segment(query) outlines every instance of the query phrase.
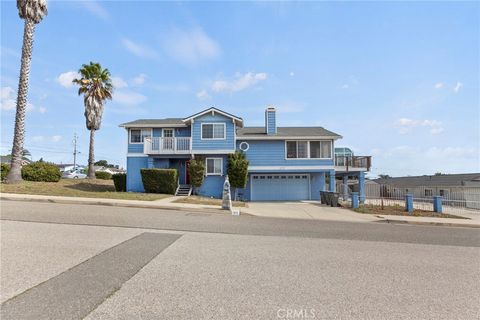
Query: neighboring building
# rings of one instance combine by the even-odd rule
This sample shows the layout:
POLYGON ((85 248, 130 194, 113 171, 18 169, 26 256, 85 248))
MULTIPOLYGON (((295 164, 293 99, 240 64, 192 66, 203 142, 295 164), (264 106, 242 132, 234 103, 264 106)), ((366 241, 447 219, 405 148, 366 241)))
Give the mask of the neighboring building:
MULTIPOLYGON (((11 155, 7 155, 5 156, 0 156, 0 163, 6 163, 10 165, 12 156, 11 155)), ((31 162, 28 158, 24 157, 23 158, 21 164, 23 166, 30 164, 31 162)))
POLYGON ((334 142, 342 137, 321 127, 277 127, 277 116, 275 108, 270 107, 265 110, 265 127, 245 127, 242 118, 215 108, 210 108, 185 118, 143 119, 121 124, 128 132, 127 177, 127 190, 140 192, 144 191, 140 173, 141 168, 176 168, 179 172, 180 185, 189 185, 188 165, 191 158, 202 159, 206 166, 206 176, 202 187, 198 190, 200 195, 220 198, 227 169, 227 155, 241 149, 245 154, 249 162, 247 187, 239 192, 243 199, 252 201, 269 200, 296 200, 319 199, 319 192, 323 190, 335 191, 335 177, 341 177, 348 182, 348 176, 354 176, 359 180, 360 194, 364 192, 365 173, 370 168, 370 157, 339 156, 337 159, 334 154, 334 142), (326 176, 330 182, 328 186, 326 176))
POLYGON ((113 175, 114 174, 120 173, 124 173, 125 171, 125 170, 113 167, 98 166, 94 166, 94 171, 97 172, 106 172, 113 175))
POLYGON ((68 164, 56 164, 56 165, 60 170, 62 172, 71 171, 75 169, 82 169, 86 167, 80 165, 68 164))

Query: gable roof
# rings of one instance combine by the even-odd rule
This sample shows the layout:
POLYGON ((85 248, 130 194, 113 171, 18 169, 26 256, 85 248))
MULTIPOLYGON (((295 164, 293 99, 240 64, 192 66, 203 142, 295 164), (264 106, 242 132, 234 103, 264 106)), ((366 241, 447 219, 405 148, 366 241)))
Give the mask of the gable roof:
POLYGON ((385 184, 402 187, 430 186, 460 186, 465 185, 465 182, 470 181, 478 181, 480 184, 480 173, 470 173, 466 174, 453 174, 431 175, 417 176, 403 177, 399 177, 384 179, 374 179, 373 181, 380 184, 385 184))
POLYGON ((243 127, 243 119, 234 115, 221 110, 214 107, 211 107, 188 117, 183 119, 185 123, 189 122, 194 119, 208 113, 218 113, 233 120, 237 122, 238 127, 243 127))
POLYGON ((322 127, 277 127, 277 133, 275 134, 267 135, 265 131, 265 127, 245 127, 237 129, 237 138, 245 139, 258 140, 275 140, 289 138, 306 138, 317 139, 321 138, 334 139, 339 139, 343 137, 322 127))
POLYGON ((165 126, 170 127, 186 127, 186 125, 182 120, 182 118, 166 118, 162 119, 140 119, 133 121, 125 123, 120 124, 119 126, 124 128, 139 127, 165 126))

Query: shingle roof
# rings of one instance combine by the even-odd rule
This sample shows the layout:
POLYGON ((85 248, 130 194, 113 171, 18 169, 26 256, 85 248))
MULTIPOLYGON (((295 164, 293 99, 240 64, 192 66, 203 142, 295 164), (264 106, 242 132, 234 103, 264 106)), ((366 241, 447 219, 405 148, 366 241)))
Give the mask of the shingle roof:
POLYGON ((385 184, 402 187, 430 186, 463 186, 465 181, 470 181, 475 180, 480 182, 480 173, 470 173, 468 174, 453 174, 431 175, 418 176, 404 177, 399 177, 384 179, 374 179, 373 181, 380 184, 385 184))
POLYGON ((322 127, 277 127, 277 133, 273 135, 267 135, 265 132, 265 127, 246 127, 237 129, 237 137, 259 137, 306 137, 324 137, 341 138, 341 136, 322 127))
POLYGON ((150 126, 170 125, 179 126, 186 126, 182 120, 184 119, 180 118, 165 118, 163 119, 140 119, 125 123, 120 124, 119 126, 121 127, 150 126))

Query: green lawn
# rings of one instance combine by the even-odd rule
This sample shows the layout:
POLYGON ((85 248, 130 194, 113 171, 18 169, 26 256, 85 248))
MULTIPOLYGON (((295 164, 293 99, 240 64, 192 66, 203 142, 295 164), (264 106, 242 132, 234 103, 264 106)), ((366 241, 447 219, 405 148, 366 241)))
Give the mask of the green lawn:
POLYGON ((165 198, 172 195, 158 194, 135 193, 129 192, 116 192, 114 187, 113 180, 102 180, 98 179, 94 180, 82 179, 62 179, 58 182, 39 182, 25 181, 18 184, 0 184, 0 192, 5 193, 27 194, 40 195, 64 196, 73 197, 100 198, 132 200, 141 200, 150 201, 165 198))

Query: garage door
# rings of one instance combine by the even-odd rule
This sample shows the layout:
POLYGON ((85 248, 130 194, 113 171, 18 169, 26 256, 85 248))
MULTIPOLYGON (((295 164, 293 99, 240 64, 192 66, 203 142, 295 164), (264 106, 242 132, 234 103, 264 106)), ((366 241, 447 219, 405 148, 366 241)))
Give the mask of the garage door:
POLYGON ((282 175, 276 174, 261 174, 251 176, 251 201, 274 200, 305 200, 309 199, 309 181, 310 176, 306 174, 286 174, 282 175))

